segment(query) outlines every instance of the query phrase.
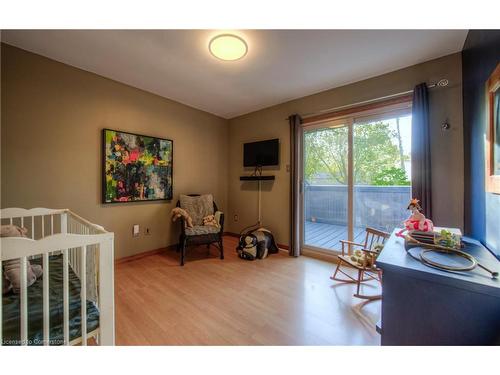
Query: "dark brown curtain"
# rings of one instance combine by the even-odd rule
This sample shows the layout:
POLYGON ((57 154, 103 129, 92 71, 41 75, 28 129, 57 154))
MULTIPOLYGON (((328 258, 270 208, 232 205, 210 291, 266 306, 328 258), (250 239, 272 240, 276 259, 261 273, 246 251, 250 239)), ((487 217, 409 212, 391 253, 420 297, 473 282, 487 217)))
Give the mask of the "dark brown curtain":
POLYGON ((300 116, 296 114, 289 116, 290 132, 290 182, 291 186, 290 193, 290 230, 289 253, 290 256, 300 256, 300 216, 299 197, 301 187, 300 174, 300 164, 299 166, 301 143, 302 143, 301 134, 301 124, 302 120, 300 116))
POLYGON ((428 89, 425 82, 416 86, 413 92, 412 115, 412 158, 411 162, 412 178, 412 197, 420 200, 423 211, 427 218, 432 218, 431 180, 431 163, 430 140, 429 106, 428 89))

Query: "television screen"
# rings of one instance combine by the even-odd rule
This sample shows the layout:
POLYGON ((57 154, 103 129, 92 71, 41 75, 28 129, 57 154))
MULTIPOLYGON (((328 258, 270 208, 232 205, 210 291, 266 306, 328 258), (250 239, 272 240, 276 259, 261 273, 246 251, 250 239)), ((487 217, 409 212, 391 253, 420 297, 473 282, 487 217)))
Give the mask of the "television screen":
POLYGON ((273 139, 269 140, 249 143, 244 143, 244 167, 266 166, 279 165, 279 139, 273 139))

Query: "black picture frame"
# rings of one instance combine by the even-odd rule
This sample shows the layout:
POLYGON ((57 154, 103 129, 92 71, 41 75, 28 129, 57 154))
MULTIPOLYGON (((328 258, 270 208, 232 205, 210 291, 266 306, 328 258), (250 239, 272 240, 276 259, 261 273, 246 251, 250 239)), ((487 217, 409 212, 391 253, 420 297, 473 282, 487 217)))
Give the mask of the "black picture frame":
POLYGON ((171 139, 137 133, 133 133, 115 129, 103 128, 101 134, 101 203, 104 204, 136 203, 147 202, 167 202, 173 200, 173 195, 174 183, 173 178, 174 156, 174 141, 171 139), (143 199, 121 200, 108 200, 106 196, 107 187, 106 174, 106 136, 107 132, 114 132, 139 137, 143 137, 157 139, 157 140, 170 142, 171 147, 170 166, 169 174, 171 183, 169 189, 165 198, 153 199, 143 199))

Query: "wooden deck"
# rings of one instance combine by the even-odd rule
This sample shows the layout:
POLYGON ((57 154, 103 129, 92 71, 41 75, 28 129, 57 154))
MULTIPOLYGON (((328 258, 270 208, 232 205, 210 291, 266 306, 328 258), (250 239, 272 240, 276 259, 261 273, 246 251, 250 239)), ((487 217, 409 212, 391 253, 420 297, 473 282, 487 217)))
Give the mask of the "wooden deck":
MULTIPOLYGON (((329 224, 306 221, 305 224, 305 245, 307 245, 330 250, 341 250, 341 245, 339 241, 348 239, 347 226, 329 224)), ((365 238, 365 228, 355 227, 354 230, 354 242, 363 243, 365 238)))

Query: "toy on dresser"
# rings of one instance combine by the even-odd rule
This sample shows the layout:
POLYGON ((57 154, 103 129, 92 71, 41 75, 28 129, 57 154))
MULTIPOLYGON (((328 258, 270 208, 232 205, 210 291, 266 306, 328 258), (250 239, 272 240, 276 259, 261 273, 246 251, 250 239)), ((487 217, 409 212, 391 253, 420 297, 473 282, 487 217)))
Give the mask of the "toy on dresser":
POLYGON ((419 203, 419 200, 414 198, 410 202, 407 209, 411 211, 411 215, 408 219, 404 221, 404 225, 405 229, 401 233, 406 230, 409 231, 415 230, 423 232, 432 232, 434 228, 433 222, 429 218, 428 220, 422 212, 422 209, 419 203))
POLYGON ((497 278, 499 273, 488 268, 483 264, 479 263, 477 259, 466 251, 466 245, 462 242, 461 231, 457 228, 446 228, 434 227, 433 222, 426 218, 417 199, 412 199, 407 207, 411 212, 410 217, 403 224, 405 228, 396 233, 396 236, 404 238, 404 248, 407 254, 416 260, 429 267, 449 272, 453 272, 470 271, 478 267, 488 272, 492 278, 497 278), (412 252, 415 248, 419 251, 412 252))

